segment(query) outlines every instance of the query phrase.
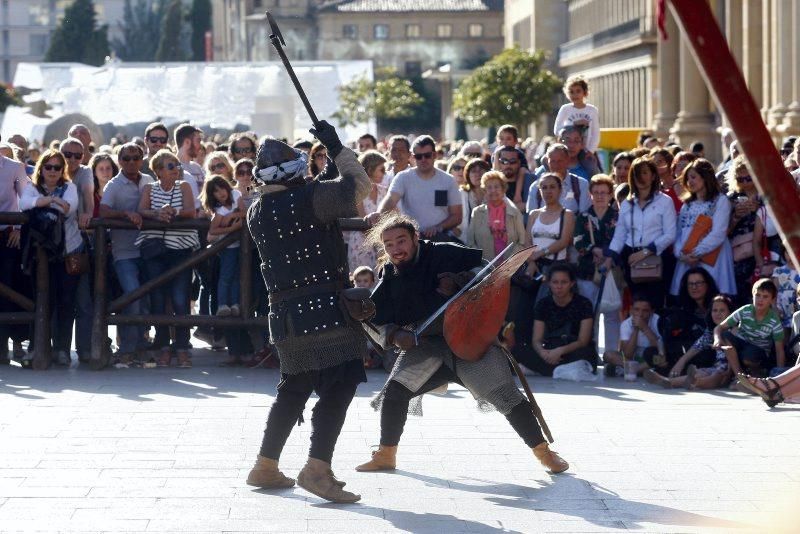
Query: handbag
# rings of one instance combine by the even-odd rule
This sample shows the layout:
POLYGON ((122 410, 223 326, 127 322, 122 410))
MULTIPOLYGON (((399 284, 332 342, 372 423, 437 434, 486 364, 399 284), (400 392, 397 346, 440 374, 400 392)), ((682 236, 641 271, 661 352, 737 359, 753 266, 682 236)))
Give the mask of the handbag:
MULTIPOLYGON (((662 281, 663 275, 663 262, 660 256, 654 254, 647 256, 641 260, 635 263, 630 265, 630 278, 633 283, 649 283, 662 281)), ((634 233, 633 214, 634 204, 631 199, 631 244, 635 243, 634 238, 634 233)))
POLYGON ((748 233, 736 235, 731 239, 731 243, 734 262, 739 262, 749 258, 754 257, 753 244, 754 232, 748 232, 748 233))
POLYGON ((79 276, 90 271, 90 263, 89 254, 86 252, 76 252, 64 256, 65 271, 68 275, 75 276, 79 276))
MULTIPOLYGON (((143 260, 150 260, 165 254, 168 250, 165 239, 167 229, 165 227, 160 238, 156 237, 145 238, 139 245, 140 255, 143 260)), ((174 200, 175 190, 180 188, 173 186, 173 189, 170 195, 170 205, 174 200)))

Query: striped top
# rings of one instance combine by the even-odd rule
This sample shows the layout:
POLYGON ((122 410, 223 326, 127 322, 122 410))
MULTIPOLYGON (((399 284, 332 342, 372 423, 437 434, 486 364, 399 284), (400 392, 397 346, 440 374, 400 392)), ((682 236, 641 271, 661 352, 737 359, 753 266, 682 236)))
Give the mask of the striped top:
MULTIPOLYGON (((146 239, 164 239, 167 248, 177 250, 188 249, 197 250, 200 246, 197 231, 190 229, 169 229, 165 230, 143 230, 134 243, 139 247, 146 239)), ((151 184, 149 209, 158 210, 168 204, 179 212, 183 210, 181 187, 183 181, 177 180, 171 190, 167 191, 163 189, 160 180, 151 184)))

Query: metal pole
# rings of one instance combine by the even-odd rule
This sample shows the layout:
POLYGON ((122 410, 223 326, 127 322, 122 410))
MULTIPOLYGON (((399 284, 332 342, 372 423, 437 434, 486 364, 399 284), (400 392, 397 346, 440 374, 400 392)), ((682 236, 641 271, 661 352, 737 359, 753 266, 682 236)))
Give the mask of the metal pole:
POLYGON ((32 367, 36 370, 46 370, 51 362, 51 346, 50 323, 51 318, 49 296, 49 267, 47 254, 41 246, 36 246, 36 298, 34 328, 34 344, 35 348, 32 367))
POLYGON ((94 370, 100 370, 108 365, 110 358, 106 345, 108 335, 107 310, 108 297, 107 268, 107 243, 106 228, 101 225, 95 227, 94 295, 94 309, 93 313, 91 353, 89 365, 94 370))

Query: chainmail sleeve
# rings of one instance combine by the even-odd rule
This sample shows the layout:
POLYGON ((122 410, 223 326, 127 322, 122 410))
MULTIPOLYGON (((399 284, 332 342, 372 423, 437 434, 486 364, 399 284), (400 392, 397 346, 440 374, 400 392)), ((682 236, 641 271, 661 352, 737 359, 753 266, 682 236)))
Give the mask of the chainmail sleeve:
POLYGON ((344 148, 335 159, 335 163, 341 175, 334 179, 317 182, 312 202, 315 216, 324 222, 332 222, 339 218, 358 216, 357 206, 369 193, 371 186, 370 180, 362 166, 358 161, 355 153, 348 148, 344 148))

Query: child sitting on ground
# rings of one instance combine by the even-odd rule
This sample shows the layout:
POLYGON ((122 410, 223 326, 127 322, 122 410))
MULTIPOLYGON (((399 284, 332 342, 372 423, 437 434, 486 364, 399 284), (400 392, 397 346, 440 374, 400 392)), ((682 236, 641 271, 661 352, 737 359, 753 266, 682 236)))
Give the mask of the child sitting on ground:
POLYGON ((644 295, 634 295, 629 317, 620 324, 620 351, 612 350, 604 353, 603 358, 605 365, 605 374, 610 377, 623 376, 624 372, 623 368, 625 360, 633 360, 637 362, 636 369, 637 375, 641 374, 650 367, 657 367, 666 363, 662 348, 663 342, 658 330, 659 315, 655 313, 652 305, 644 295))
MULTIPOLYGON (((646 371, 644 375, 648 381, 662 386, 667 389, 675 387, 685 387, 689 389, 714 389, 725 385, 730 381, 731 375, 725 352, 721 350, 716 350, 716 360, 713 366, 698 368, 690 362, 701 352, 711 349, 714 339, 712 327, 708 327, 692 346, 675 364, 667 377, 663 377, 651 369, 646 371), (686 374, 682 376, 685 368, 686 374)), ((710 319, 714 326, 718 325, 731 315, 733 304, 729 297, 722 295, 718 295, 713 298, 710 313, 710 319)))
POLYGON ((743 367, 747 368, 748 374, 763 376, 768 369, 772 347, 774 343, 777 366, 782 367, 786 366, 786 361, 783 343, 784 333, 780 319, 773 308, 778 290, 771 279, 759 279, 752 288, 753 303, 740 307, 714 329, 714 348, 719 348, 724 351, 732 372, 738 375, 743 372, 743 367), (729 330, 735 327, 739 328, 736 334, 729 330))
MULTIPOLYGON (((372 289, 376 283, 374 270, 367 266, 359 266, 351 273, 351 280, 356 288, 361 288, 372 289)), ((364 359, 364 367, 367 369, 374 369, 381 368, 383 363, 381 356, 372 345, 369 341, 367 344, 368 352, 364 359)))

